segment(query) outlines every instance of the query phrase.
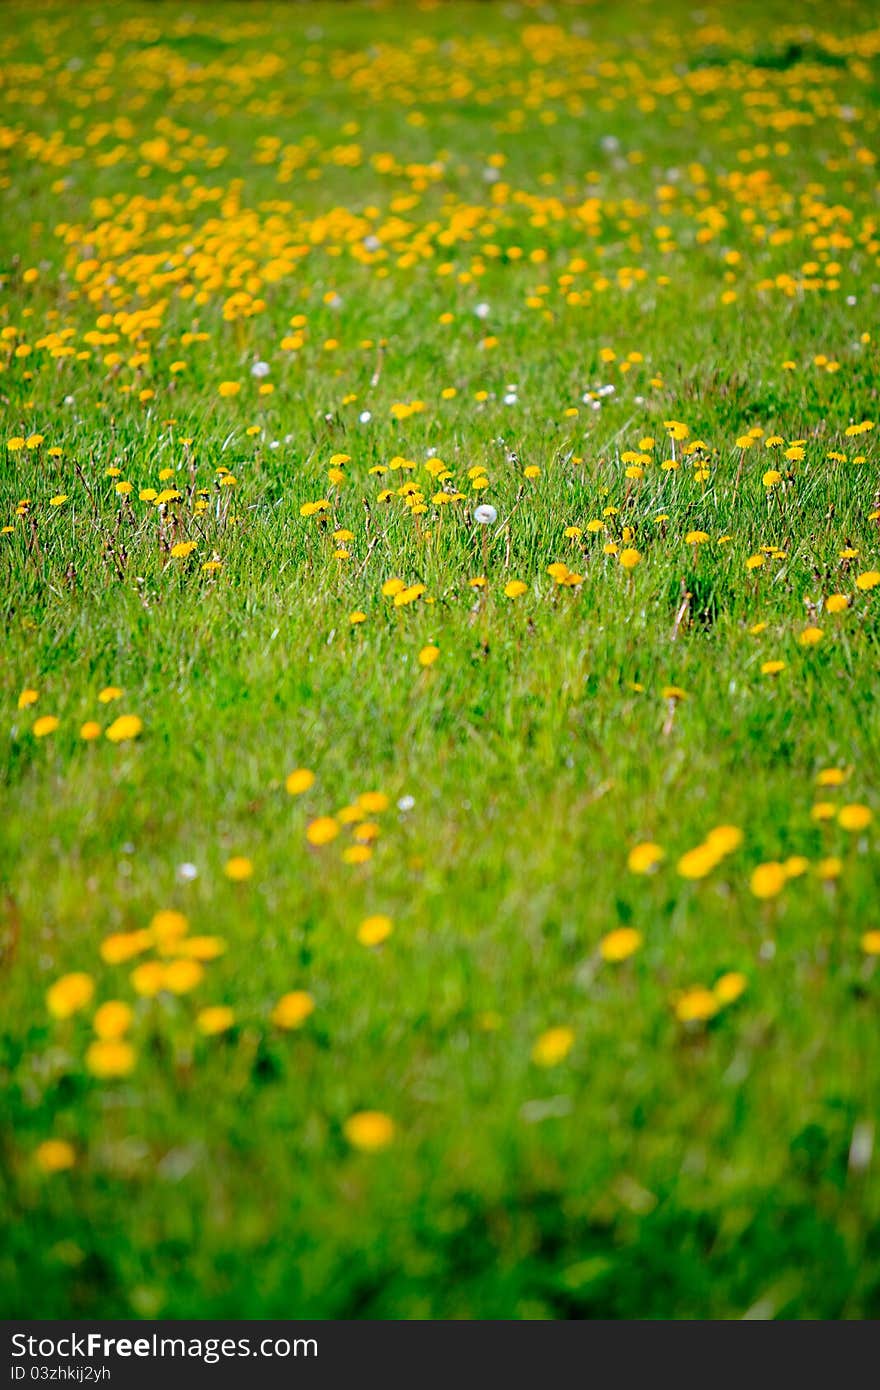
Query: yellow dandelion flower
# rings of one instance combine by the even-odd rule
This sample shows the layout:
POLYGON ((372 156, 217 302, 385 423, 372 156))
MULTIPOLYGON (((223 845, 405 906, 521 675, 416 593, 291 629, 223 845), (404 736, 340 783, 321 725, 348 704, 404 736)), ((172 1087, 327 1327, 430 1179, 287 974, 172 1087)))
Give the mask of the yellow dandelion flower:
POLYGON ((360 943, 367 946, 375 946, 386 940, 392 934, 393 926, 391 918, 385 915, 379 914, 366 918, 359 926, 357 935, 360 943))
POLYGON ((816 777, 817 785, 825 787, 835 787, 844 785, 849 776, 849 770, 835 767, 820 770, 816 777))
POLYGON ((750 889, 754 896, 764 900, 777 896, 782 890, 786 882, 787 876, 784 866, 780 863, 772 861, 760 865, 755 868, 750 879, 750 889))
POLYGON ((149 998, 158 994, 164 987, 166 966, 158 961, 147 961, 136 967, 131 973, 130 978, 132 986, 137 994, 149 998))
POLYGON ((207 1007, 199 1011, 196 1017, 196 1028, 205 1036, 215 1036, 226 1032, 235 1025, 236 1017, 233 1009, 228 1006, 218 1005, 207 1007))
POLYGON ((741 972, 728 972, 721 976, 716 982, 713 988, 713 993, 719 1005, 726 1006, 736 1001, 744 992, 747 986, 747 979, 741 972))
POLYGON ((161 947, 178 940, 186 934, 189 924, 185 914, 175 909, 161 909, 155 913, 150 923, 149 929, 161 947))
POLYGON ((136 715, 122 715, 112 722, 106 731, 105 737, 113 743, 119 743, 132 740, 139 736, 143 729, 143 721, 136 715))
POLYGON ((655 869, 665 856, 664 850, 658 845, 652 842, 644 842, 635 846, 630 850, 627 861, 628 867, 633 873, 646 874, 651 872, 655 869))
POLYGON ((101 1040, 115 1040, 123 1037, 128 1031, 131 1026, 133 1018, 133 1012, 129 1005, 122 1001, 112 1000, 104 1003, 96 1011, 93 1021, 94 1031, 101 1040))
POLYGON ((114 933, 103 940, 100 947, 101 958, 108 964, 119 964, 124 963, 151 948, 153 941, 152 933, 148 929, 125 933, 114 933))
POLYGON ((436 645, 429 644, 422 648, 418 656, 419 665, 426 668, 434 664, 440 655, 440 650, 436 645))
POLYGON ((607 962, 620 962, 627 959, 637 951, 641 945, 643 939, 640 932, 632 928, 623 927, 614 930, 604 936, 600 943, 599 949, 602 959, 607 962))
POLYGON ((76 1160, 76 1153, 72 1144, 65 1140, 57 1139, 51 1139, 45 1141, 38 1146, 34 1155, 37 1166, 43 1172, 47 1174, 53 1174, 65 1171, 74 1167, 76 1160))
POLYGON ((355 844, 345 848, 342 855, 343 862, 354 865, 359 865, 367 862, 373 857, 373 851, 368 845, 360 844, 355 844))
POLYGON ((253 874, 253 862, 245 856, 232 856, 224 866, 224 872, 227 878, 234 882, 243 882, 249 880, 253 874))
POLYGON ((50 735, 56 731, 60 725, 60 720, 54 716, 46 715, 38 718, 34 723, 32 727, 33 736, 39 739, 50 735))
POLYGON ((843 868, 842 860, 836 856, 829 856, 817 862, 815 869, 817 876, 824 881, 831 881, 837 878, 841 875, 843 868))
POLYGON ((187 958, 173 960, 165 969, 164 988, 172 993, 180 995, 189 992, 200 984, 204 977, 204 969, 199 961, 187 958))
POLYGON ((94 996, 94 984, 92 978, 84 972, 74 972, 60 978, 51 985, 46 994, 46 1002, 49 1013, 56 1019, 65 1020, 89 1004, 94 996))
POLYGON ((542 1067, 553 1067, 563 1062, 570 1052, 575 1040, 575 1033, 570 1027, 560 1026, 547 1030, 539 1036, 533 1047, 531 1056, 534 1063, 542 1067))
POLYGON ((676 1017, 683 1023, 702 1022, 710 1020, 719 1010, 719 1001, 715 993, 703 987, 694 987, 680 995, 675 1004, 676 1017))
POLYGON ((841 806, 837 817, 839 825, 845 830, 857 832, 866 829, 870 824, 873 818, 873 813, 870 807, 857 803, 841 806))
POLYGON ((807 872, 809 865, 809 860, 804 856, 791 856, 783 862, 783 868, 787 878, 791 879, 800 877, 807 872))
POLYGON ((698 880, 707 876, 719 863, 721 856, 717 850, 710 845, 703 844, 683 854, 678 861, 677 866, 678 873, 683 877, 692 880, 698 880))
POLYGON ((274 1009, 271 1016, 272 1021, 276 1026, 285 1030, 294 1030, 300 1028, 314 1011, 315 1005, 313 997, 307 991, 294 991, 286 994, 279 1000, 274 1009))
POLYGON ((389 1115, 379 1111, 361 1111, 349 1117, 343 1127, 344 1135, 351 1146, 360 1151, 369 1153, 378 1152, 386 1148, 393 1142, 395 1135, 395 1125, 389 1115))
POLYGON ((126 1076, 133 1070, 136 1060, 136 1055, 132 1046, 125 1041, 114 1039, 94 1041, 89 1047, 86 1054, 86 1067, 91 1074, 100 1080, 120 1078, 126 1076))
POLYGON ((285 786, 288 793, 293 796, 302 794, 310 789, 314 783, 315 777, 313 772, 304 768, 298 768, 291 772, 285 780, 285 786))
POLYGON ((730 854, 742 844, 744 836, 741 828, 731 825, 721 825, 711 830, 706 839, 706 845, 722 855, 730 854))
POLYGON ((323 816, 315 819, 307 826, 306 835, 308 842, 314 846, 322 846, 328 844, 336 838, 340 829, 338 821, 332 817, 323 816))

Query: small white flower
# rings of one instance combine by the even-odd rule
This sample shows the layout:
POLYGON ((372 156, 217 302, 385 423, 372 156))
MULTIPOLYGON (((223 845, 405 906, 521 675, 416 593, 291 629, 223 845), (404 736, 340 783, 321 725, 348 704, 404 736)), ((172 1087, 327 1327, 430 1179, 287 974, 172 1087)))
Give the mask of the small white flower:
POLYGON ((497 511, 491 504, 481 504, 474 510, 474 520, 481 525, 493 525, 497 520, 497 511))
POLYGON ((365 249, 370 252, 374 252, 380 248, 382 243, 379 237, 374 234, 368 234, 364 239, 363 244, 365 249))
POLYGON ((254 378, 261 379, 269 375, 270 371, 270 365, 262 360, 254 363, 251 368, 251 374, 254 378))
POLYGON ((361 424, 365 424, 369 423, 372 417, 370 411, 364 410, 359 415, 358 419, 361 424))
POLYGON ((518 398, 515 392, 508 392, 503 398, 503 402, 508 405, 514 405, 518 403, 518 398))
POLYGON ((398 809, 404 813, 411 811, 415 805, 415 798, 410 795, 404 795, 397 801, 398 809))
POLYGON ((192 882, 198 875, 198 869, 196 865, 190 862, 184 862, 179 865, 177 871, 177 876, 180 881, 185 882, 192 882))
POLYGON ((484 320, 488 318, 490 311, 489 303, 481 302, 474 307, 474 313, 477 318, 481 320, 484 320))

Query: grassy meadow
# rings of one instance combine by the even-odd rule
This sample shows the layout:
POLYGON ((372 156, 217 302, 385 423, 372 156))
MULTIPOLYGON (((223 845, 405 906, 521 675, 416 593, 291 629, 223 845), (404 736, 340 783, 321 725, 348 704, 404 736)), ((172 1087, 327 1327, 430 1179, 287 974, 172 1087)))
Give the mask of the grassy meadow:
POLYGON ((0 8, 0 593, 2 600, 0 831, 0 1312, 29 1317, 611 1318, 880 1317, 880 1184, 874 1146, 880 1096, 880 707, 880 451, 878 445, 880 23, 870 3, 654 3, 33 3, 0 8))

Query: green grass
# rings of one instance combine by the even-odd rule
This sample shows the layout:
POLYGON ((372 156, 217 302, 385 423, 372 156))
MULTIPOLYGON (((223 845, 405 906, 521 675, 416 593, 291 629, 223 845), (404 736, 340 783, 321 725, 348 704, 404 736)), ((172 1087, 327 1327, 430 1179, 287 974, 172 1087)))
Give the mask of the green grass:
POLYGON ((0 393, 7 450, 0 474, 2 787, 0 1309, 9 1316, 428 1318, 880 1316, 880 1188, 871 1151, 880 1088, 877 823, 847 831, 841 806, 878 807, 878 591, 855 582, 879 569, 877 431, 844 432, 877 416, 879 30, 869 5, 748 3, 706 9, 627 2, 615 6, 371 5, 158 4, 3 6, 1 25, 0 393), (137 994, 129 965, 104 962, 100 943, 171 908, 226 947, 191 993, 137 994), (346 863, 354 828, 315 848, 305 830, 371 791, 388 797, 370 860, 346 863), (132 1070, 104 1080, 86 1062, 98 1003, 130 1003, 132 1070), (720 824, 741 828, 742 844, 695 881, 677 863, 720 824), (682 1019, 681 997, 735 971, 746 989, 704 1021, 682 1019), (90 975, 95 997, 69 1019, 51 1017, 46 990, 71 971, 90 975), (351 1144, 346 1121, 364 1109, 391 1117, 394 1140, 376 1153, 351 1144), (272 1021, 279 997, 308 990, 315 1011, 293 1032, 272 1021), (768 900, 751 891, 756 866, 807 860, 768 900), (532 1051, 548 1029, 571 1029, 567 1055, 545 1068, 532 1051), (620 926, 642 937, 628 960, 604 961, 599 943, 620 926), (214 1003, 235 1010, 231 1029, 203 1037, 195 1017, 214 1003), (652 875, 629 870, 629 850, 651 840, 666 852, 652 875), (358 924, 375 913, 394 921, 380 948, 360 944, 358 924), (139 737, 115 744, 102 734, 120 713, 143 721, 139 737), (439 505, 430 458, 443 459, 460 499, 439 505), (381 592, 393 576, 426 589, 406 607, 381 592), (284 780, 298 766, 316 774, 310 790, 291 797, 284 780), (45 1172, 50 1139, 70 1144, 64 1171, 45 1172), (252 860, 248 882, 226 878, 230 856, 252 860), (561 561, 581 578, 565 586, 546 571, 561 561), (847 769, 843 787, 816 785, 827 768, 847 769), (398 489, 422 488, 425 509, 411 511, 398 489), (632 572, 605 545, 639 550, 632 572), (494 526, 473 521, 480 502, 498 509, 494 526), (142 489, 178 491, 161 509, 142 489))

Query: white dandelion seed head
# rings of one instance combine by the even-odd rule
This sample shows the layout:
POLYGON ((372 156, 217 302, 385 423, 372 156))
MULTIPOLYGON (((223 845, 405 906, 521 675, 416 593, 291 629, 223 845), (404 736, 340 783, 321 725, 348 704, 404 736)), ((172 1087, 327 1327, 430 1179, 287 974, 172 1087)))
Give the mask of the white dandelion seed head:
POLYGON ((474 520, 480 525, 493 525, 497 520, 497 510, 491 504, 481 504, 474 510, 474 520))
POLYGON ((251 368, 251 375, 258 380, 264 378, 270 374, 270 368, 269 364, 261 360, 254 363, 251 368))
POLYGON ((490 311, 490 307, 488 303, 482 302, 476 305, 473 312, 478 319, 483 320, 488 318, 490 311))

